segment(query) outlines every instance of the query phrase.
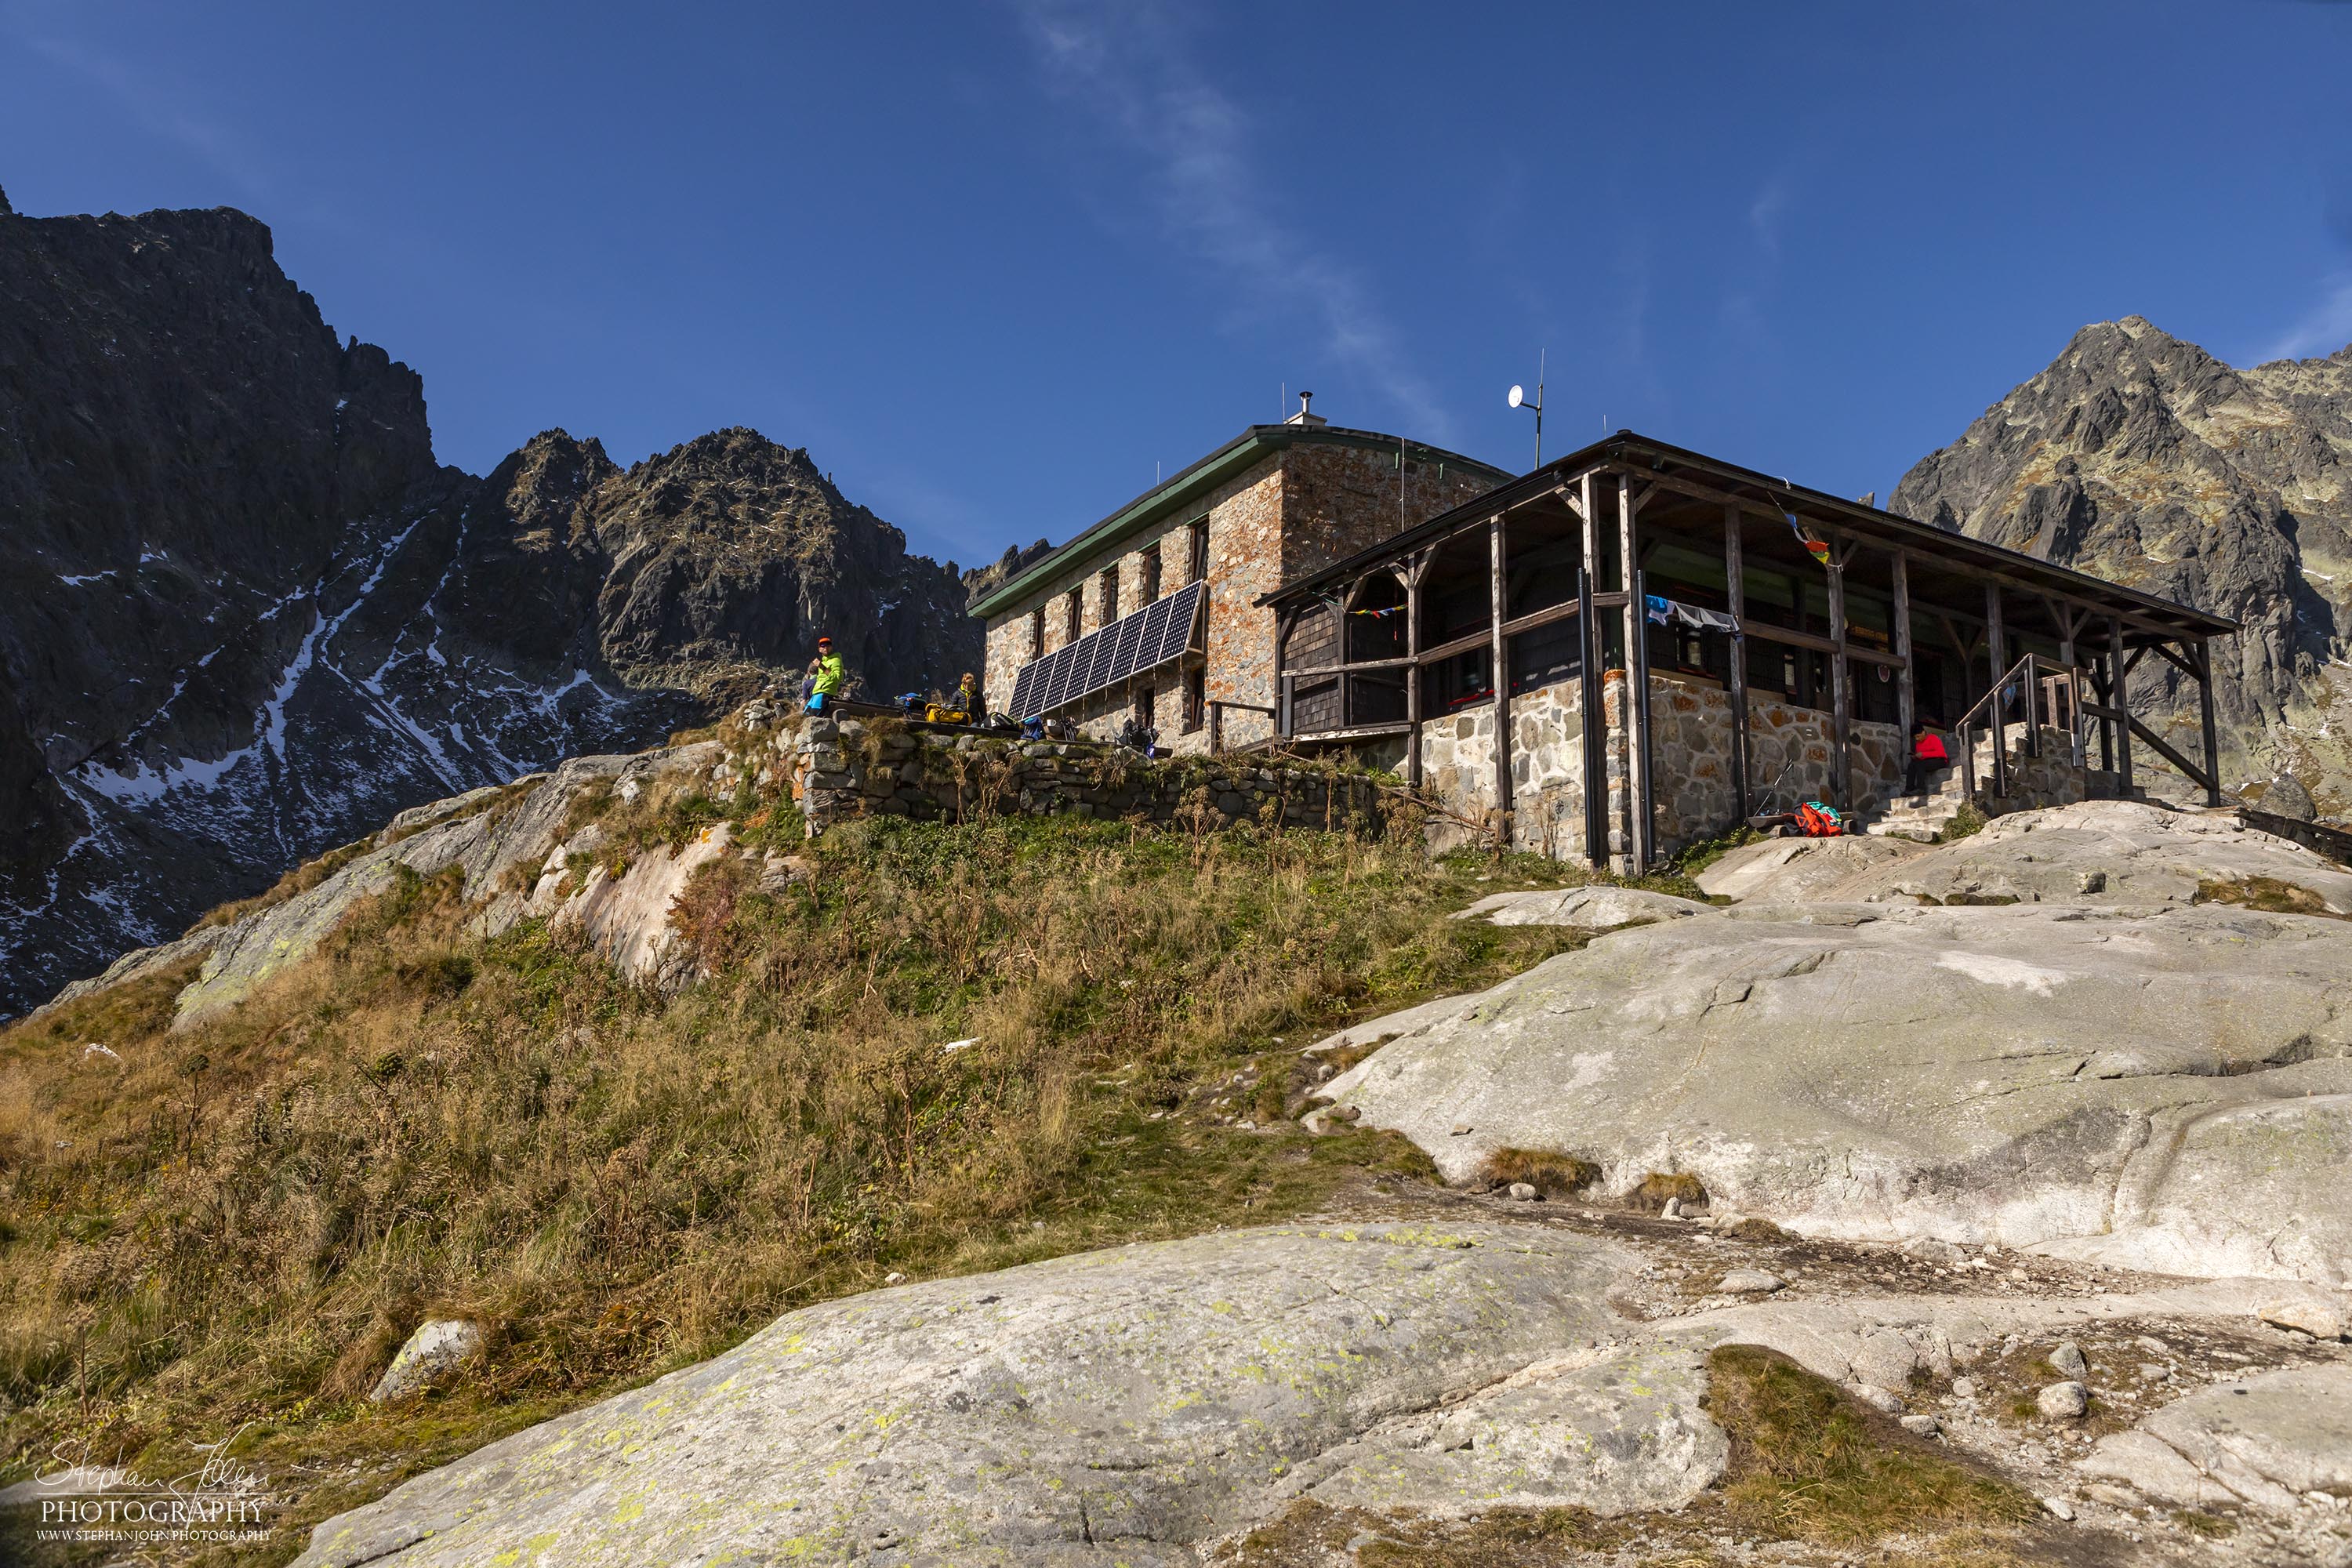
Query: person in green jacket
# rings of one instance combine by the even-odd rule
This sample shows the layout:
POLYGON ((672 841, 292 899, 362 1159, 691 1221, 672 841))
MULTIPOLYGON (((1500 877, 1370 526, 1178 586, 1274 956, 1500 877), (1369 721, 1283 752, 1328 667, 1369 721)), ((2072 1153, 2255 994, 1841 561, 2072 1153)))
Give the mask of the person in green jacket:
POLYGON ((817 652, 808 668, 808 697, 806 705, 810 711, 823 711, 844 695, 847 680, 845 661, 835 652, 829 637, 821 636, 817 640, 817 652))

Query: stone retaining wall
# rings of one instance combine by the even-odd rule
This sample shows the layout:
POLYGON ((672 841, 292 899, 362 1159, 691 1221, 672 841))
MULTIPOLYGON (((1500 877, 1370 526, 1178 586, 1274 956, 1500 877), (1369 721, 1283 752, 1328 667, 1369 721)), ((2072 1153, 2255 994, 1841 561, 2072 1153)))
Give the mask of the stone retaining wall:
POLYGON ((1392 806, 1376 781, 1365 774, 1254 764, 1243 757, 1148 759, 1106 747, 1075 742, 1028 742, 912 730, 897 723, 813 718, 779 736, 778 748, 786 753, 791 790, 813 837, 832 823, 864 816, 902 816, 924 819, 966 821, 1007 815, 1069 815, 1215 828, 1243 822, 1318 829, 1383 830, 1392 806))
MULTIPOLYGON (((1653 791, 1656 850, 1664 856, 1732 827, 1737 812, 1730 752, 1732 720, 1730 695, 1719 688, 1654 671, 1651 678, 1653 791)), ((1580 682, 1572 679, 1512 696, 1513 846, 1559 858, 1583 860, 1585 785, 1580 682)), ((1829 798, 1832 755, 1830 714, 1751 695, 1748 718, 1751 810, 1790 809, 1806 799, 1829 798)), ((1485 702, 1424 723, 1421 741, 1424 789, 1465 818, 1481 819, 1495 806, 1495 710, 1485 702)), ((1851 728, 1849 753, 1854 807, 1865 813, 1883 809, 1903 782, 1903 740, 1895 725, 1855 721, 1851 728)), ((1626 683, 1622 671, 1610 671, 1602 682, 1606 740, 1606 812, 1612 857, 1626 854, 1632 813, 1625 760, 1630 731, 1623 710, 1626 683)))

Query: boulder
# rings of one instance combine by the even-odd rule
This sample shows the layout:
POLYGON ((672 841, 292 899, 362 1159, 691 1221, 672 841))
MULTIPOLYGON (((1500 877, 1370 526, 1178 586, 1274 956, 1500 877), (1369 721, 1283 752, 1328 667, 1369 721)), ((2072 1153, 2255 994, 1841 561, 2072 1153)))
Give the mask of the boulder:
POLYGON ((2044 1417, 2063 1420, 2081 1417, 2088 1409, 2088 1392, 2084 1384, 2078 1381, 2068 1380, 2046 1385, 2040 1390, 2036 1399, 2037 1408, 2044 1417))
POLYGON ((2301 1495, 2324 1491, 2340 1498, 2352 1493, 2352 1368, 2339 1363, 2286 1368, 2211 1386, 2155 1411, 2131 1430, 2105 1436, 2078 1468, 2086 1475, 2124 1481, 2152 1497, 2189 1508, 2243 1503, 2283 1511, 2294 1509, 2301 1495))
POLYGON ((1866 872, 1886 868, 1925 853, 1922 847, 1906 840, 1872 837, 1769 839, 1734 848, 1698 874, 1695 880, 1706 895, 1750 903, 1806 902, 1824 896, 1828 890, 1866 872))
POLYGON ((1625 1328, 1604 1302, 1630 1260, 1610 1244, 1548 1230, 1272 1226, 1070 1257, 971 1279, 919 1283, 795 1310, 720 1357, 509 1437, 317 1527, 301 1564, 343 1568, 396 1554, 403 1568, 484 1563, 518 1552, 546 1563, 842 1562, 884 1552, 897 1563, 1165 1565, 1193 1562, 1192 1545, 1277 1512, 1304 1489, 1451 1509, 1497 1490, 1601 1510, 1654 1506, 1688 1496, 1721 1469, 1723 1438, 1696 1405, 1703 1383, 1690 1356, 1595 1357, 1582 1347, 1625 1328), (1469 1437, 1467 1453, 1433 1456, 1421 1444, 1424 1426, 1469 1437))
POLYGON ((1783 1289, 1783 1281, 1769 1272, 1752 1268, 1734 1268, 1725 1273, 1715 1287, 1717 1292, 1727 1295, 1769 1294, 1783 1289))
POLYGON ((371 1403, 386 1403, 426 1388, 446 1377, 480 1351, 484 1340, 478 1324, 463 1320, 436 1320, 424 1322, 404 1345, 368 1397, 371 1403))
POLYGON ((2345 1338, 2347 1320, 2337 1304, 2303 1300, 2268 1301, 2257 1310, 2257 1316, 2263 1322, 2275 1327, 2306 1334, 2317 1340, 2331 1341, 2345 1338))
MULTIPOLYGON (((1695 1174, 1717 1204, 1801 1232, 1863 1239, 1991 1242, 2185 1275, 2259 1275, 2344 1285, 2352 1247, 2352 922, 2227 909, 1929 908, 1885 906, 1740 907, 1623 931, 1431 1013, 1318 1091, 1370 1125, 1404 1132, 1454 1181, 1467 1181, 1502 1147, 1555 1151, 1600 1163, 1604 1191, 1623 1194, 1661 1170, 1695 1174)), ((1355 1033, 1377 1038, 1402 1019, 1362 1025, 1355 1033)))
POLYGON ((1902 859, 1872 866, 1817 892, 1824 900, 1926 900, 1944 903, 1993 900, 2105 905, 2288 900, 2305 903, 2313 912, 2352 913, 2352 874, 2299 843, 2245 826, 2234 814, 2186 811, 2139 802, 2091 801, 1997 817, 1975 836, 1902 859))
POLYGON ((1483 919, 1496 926, 1549 925, 1606 931, 1630 925, 1682 918, 1706 911, 1710 905, 1644 889, 1592 885, 1563 889, 1544 889, 1492 895, 1454 914, 1454 919, 1483 919))
POLYGON ((670 920, 671 906, 698 869, 726 856, 731 843, 731 826, 723 822, 705 828, 677 850, 659 846, 632 860, 620 879, 611 879, 597 866, 578 892, 557 908, 550 919, 551 927, 575 927, 583 932, 599 953, 627 979, 646 984, 669 984, 688 978, 692 955, 680 952, 670 920))

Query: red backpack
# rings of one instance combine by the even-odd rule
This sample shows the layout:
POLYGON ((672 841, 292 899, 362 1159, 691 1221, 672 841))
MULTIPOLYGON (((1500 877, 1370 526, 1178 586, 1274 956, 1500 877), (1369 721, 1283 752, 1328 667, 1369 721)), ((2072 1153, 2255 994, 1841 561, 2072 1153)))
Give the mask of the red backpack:
POLYGON ((1843 816, 1836 809, 1822 803, 1810 801, 1801 805, 1794 814, 1796 825, 1806 837, 1824 837, 1842 836, 1844 832, 1843 816))

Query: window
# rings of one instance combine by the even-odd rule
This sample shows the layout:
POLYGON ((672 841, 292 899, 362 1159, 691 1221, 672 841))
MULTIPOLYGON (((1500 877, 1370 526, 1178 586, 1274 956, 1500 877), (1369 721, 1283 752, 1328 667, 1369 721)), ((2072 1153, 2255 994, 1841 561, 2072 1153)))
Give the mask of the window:
POLYGON ((1044 656, 1045 633, 1045 611, 1042 603, 1031 612, 1029 629, 1029 658, 1034 660, 1044 656))
POLYGON ((1082 616, 1082 590, 1073 586, 1067 596, 1066 607, 1066 644, 1076 642, 1081 635, 1082 616))
POLYGON ((1182 730, 1187 732, 1194 732, 1202 728, 1205 722, 1205 668, 1196 666, 1185 672, 1182 730))
POLYGON ((1205 516, 1192 522, 1189 528, 1189 569, 1188 583, 1199 582, 1206 578, 1209 563, 1209 521, 1205 516))
POLYGON ((1146 605, 1156 601, 1161 594, 1161 563, 1160 543, 1156 542, 1140 553, 1139 561, 1139 603, 1146 605))
POLYGON ((1117 564, 1102 569, 1098 575, 1098 597, 1100 608, 1099 626, 1108 626, 1118 618, 1118 576, 1117 564))
POLYGON ((1155 727, 1155 689, 1148 684, 1138 689, 1135 701, 1135 717, 1138 727, 1148 730, 1155 727))

